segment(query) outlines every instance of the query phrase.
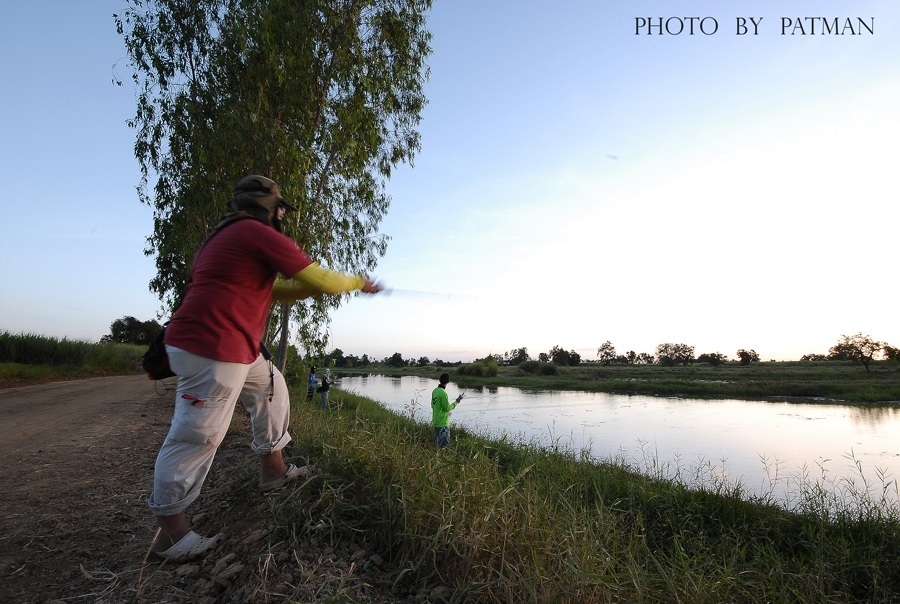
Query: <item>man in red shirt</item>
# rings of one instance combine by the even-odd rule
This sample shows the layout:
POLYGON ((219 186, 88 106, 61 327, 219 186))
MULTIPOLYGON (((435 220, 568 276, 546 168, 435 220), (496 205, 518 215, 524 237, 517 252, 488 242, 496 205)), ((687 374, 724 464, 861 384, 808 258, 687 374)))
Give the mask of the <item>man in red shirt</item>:
POLYGON ((281 451, 288 442, 289 402, 284 376, 260 352, 271 301, 292 301, 312 296, 360 290, 374 295, 382 288, 366 277, 345 275, 322 268, 282 232, 281 219, 287 210, 296 209, 283 199, 276 182, 257 175, 242 178, 234 188, 228 213, 195 257, 184 299, 166 327, 165 342, 172 369, 178 376, 175 410, 172 425, 156 461, 153 492, 148 503, 159 527, 151 550, 162 558, 178 562, 200 557, 211 551, 224 536, 202 537, 191 530, 184 511, 198 496, 217 449, 226 434, 237 401, 241 402, 250 414, 253 438, 251 446, 261 460, 260 490, 270 491, 306 475, 306 469, 285 463, 281 451), (279 274, 289 278, 275 280, 279 274))

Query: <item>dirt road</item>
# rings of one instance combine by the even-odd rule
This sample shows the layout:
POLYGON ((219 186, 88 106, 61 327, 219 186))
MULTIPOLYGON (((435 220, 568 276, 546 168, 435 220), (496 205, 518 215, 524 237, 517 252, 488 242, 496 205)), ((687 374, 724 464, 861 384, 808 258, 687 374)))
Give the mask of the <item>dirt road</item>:
POLYGON ((134 563, 141 560, 154 530, 145 502, 151 486, 154 457, 167 431, 172 409, 173 394, 158 395, 153 384, 142 375, 67 381, 0 390, 0 415, 3 427, 0 451, 0 600, 6 602, 45 602, 79 595, 86 601, 101 601, 140 567, 134 563))
POLYGON ((0 389, 0 415, 3 429, 0 444, 0 601, 20 604, 78 602, 114 604, 127 603, 307 602, 334 601, 389 603, 415 600, 415 591, 398 594, 392 580, 397 573, 363 542, 318 542, 281 530, 272 519, 273 502, 291 493, 278 492, 264 496, 254 489, 258 468, 248 447, 249 431, 231 430, 220 447, 200 497, 188 510, 195 528, 210 534, 225 530, 229 538, 202 562, 178 567, 145 559, 156 525, 147 507, 156 455, 169 427, 175 396, 142 375, 88 379, 0 389))

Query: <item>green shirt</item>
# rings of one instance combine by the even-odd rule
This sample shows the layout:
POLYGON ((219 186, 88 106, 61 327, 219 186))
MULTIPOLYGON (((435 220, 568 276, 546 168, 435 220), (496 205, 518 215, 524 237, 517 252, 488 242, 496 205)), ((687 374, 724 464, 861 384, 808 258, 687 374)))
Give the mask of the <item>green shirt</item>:
POLYGON ((433 414, 432 422, 434 427, 448 427, 449 419, 450 412, 457 406, 457 402, 450 403, 447 393, 443 387, 439 386, 432 391, 431 403, 433 414))

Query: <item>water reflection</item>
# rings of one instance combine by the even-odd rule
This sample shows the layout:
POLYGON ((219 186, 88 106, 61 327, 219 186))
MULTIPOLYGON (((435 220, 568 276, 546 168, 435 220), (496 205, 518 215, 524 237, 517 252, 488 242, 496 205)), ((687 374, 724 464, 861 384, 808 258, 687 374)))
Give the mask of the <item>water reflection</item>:
MULTIPOLYGON (((880 494, 888 482, 892 500, 897 498, 896 470, 900 467, 900 457, 894 440, 900 426, 898 408, 823 404, 670 398, 564 391, 532 391, 500 386, 468 389, 463 402, 452 414, 450 423, 490 437, 507 437, 574 452, 598 461, 619 460, 649 475, 684 479, 687 483, 711 486, 740 483, 747 491, 790 502, 812 481, 824 481, 841 488, 868 488, 880 494)), ((430 393, 438 381, 417 377, 361 376, 340 378, 339 387, 378 400, 387 408, 427 423, 431 418, 430 393)), ((446 388, 452 399, 462 390, 452 383, 446 388)))

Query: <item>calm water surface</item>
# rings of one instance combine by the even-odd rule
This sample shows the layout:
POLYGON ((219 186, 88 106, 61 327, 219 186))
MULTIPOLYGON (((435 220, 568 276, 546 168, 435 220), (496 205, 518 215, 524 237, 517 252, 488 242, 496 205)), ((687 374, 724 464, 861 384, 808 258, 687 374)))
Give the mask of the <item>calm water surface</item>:
MULTIPOLYGON (((690 484, 740 484, 749 492, 774 495, 775 499, 790 505, 803 485, 824 484, 837 493, 864 487, 879 498, 887 486, 889 500, 897 502, 897 475, 900 470, 900 409, 893 407, 867 407, 827 404, 667 398, 566 391, 532 391, 509 387, 470 390, 451 416, 451 426, 463 426, 473 432, 491 436, 503 435, 590 455, 594 460, 621 460, 649 475, 679 476, 690 484)), ((430 422, 430 394, 437 380, 415 377, 364 376, 339 378, 338 386, 381 402, 386 408, 430 422)), ((451 400, 463 391, 452 382, 446 387, 451 400)))

